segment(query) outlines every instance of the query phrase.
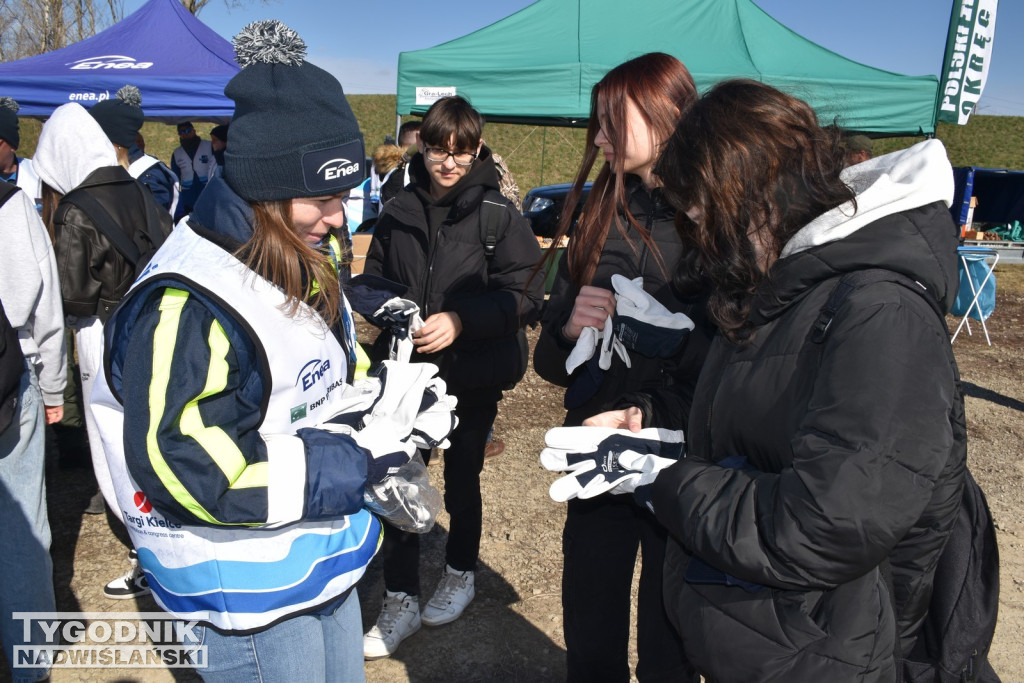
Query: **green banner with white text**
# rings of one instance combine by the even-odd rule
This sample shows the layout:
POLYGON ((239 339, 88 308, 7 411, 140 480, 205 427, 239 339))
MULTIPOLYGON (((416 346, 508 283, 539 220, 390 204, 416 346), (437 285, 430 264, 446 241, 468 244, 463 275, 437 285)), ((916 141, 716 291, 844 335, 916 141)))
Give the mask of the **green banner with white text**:
POLYGON ((939 91, 938 121, 964 125, 975 110, 983 90, 991 62, 998 0, 954 0, 947 40, 939 91))

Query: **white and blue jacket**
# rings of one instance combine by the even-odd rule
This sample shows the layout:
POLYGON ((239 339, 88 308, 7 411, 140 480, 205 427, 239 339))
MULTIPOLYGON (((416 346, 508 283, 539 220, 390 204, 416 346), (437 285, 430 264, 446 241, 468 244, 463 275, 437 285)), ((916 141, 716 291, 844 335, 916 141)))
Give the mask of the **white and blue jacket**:
POLYGON ((241 239, 250 224, 248 207, 219 180, 213 198, 197 207, 195 217, 220 220, 226 229, 211 233, 195 223, 180 222, 107 326, 107 383, 98 382, 94 402, 120 509, 157 602, 176 617, 201 620, 225 631, 257 631, 294 615, 328 606, 355 586, 380 543, 381 525, 363 506, 367 454, 348 436, 316 428, 336 411, 350 364, 351 335, 335 333, 304 303, 296 315, 288 315, 283 292, 245 267, 225 246, 241 239))

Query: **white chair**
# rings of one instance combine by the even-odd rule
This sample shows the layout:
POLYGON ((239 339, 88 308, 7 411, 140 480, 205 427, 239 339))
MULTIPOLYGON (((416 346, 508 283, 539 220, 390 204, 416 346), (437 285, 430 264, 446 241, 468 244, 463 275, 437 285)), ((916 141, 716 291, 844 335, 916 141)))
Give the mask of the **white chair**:
POLYGON ((957 251, 959 259, 960 287, 952 313, 963 316, 952 337, 951 343, 955 341, 962 328, 966 326, 968 334, 972 334, 968 318, 973 317, 979 321, 984 331, 987 343, 992 345, 987 329, 986 320, 994 310, 995 285, 994 268, 999 259, 998 251, 990 248, 969 246, 960 246, 957 251))

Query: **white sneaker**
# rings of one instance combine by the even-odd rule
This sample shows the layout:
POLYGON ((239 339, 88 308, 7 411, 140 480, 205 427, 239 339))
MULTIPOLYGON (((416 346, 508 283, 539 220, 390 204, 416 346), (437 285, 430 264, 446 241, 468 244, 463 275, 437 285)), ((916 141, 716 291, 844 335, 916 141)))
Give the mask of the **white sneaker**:
POLYGON ((373 660, 384 658, 394 653, 402 641, 417 632, 421 626, 421 621, 418 598, 402 592, 393 593, 388 591, 385 596, 382 610, 375 625, 365 634, 363 639, 364 659, 373 660))
POLYGON ((442 625, 457 620, 475 596, 475 579, 473 571, 460 572, 446 565, 446 569, 432 597, 425 607, 422 614, 422 622, 430 626, 442 625))
POLYGON ((151 593, 147 580, 138 562, 136 550, 132 549, 129 553, 130 567, 124 575, 113 580, 106 585, 103 590, 105 596, 111 599, 124 600, 142 597, 151 593))

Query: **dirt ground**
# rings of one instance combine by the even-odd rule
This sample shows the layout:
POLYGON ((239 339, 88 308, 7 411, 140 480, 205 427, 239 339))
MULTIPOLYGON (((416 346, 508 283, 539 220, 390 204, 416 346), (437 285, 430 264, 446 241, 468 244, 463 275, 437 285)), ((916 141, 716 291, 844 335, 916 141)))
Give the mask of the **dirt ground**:
MULTIPOLYGON (((483 475, 485 508, 480 570, 477 575, 477 597, 460 620, 440 628, 425 628, 405 642, 393 658, 366 663, 367 680, 373 683, 453 681, 526 682, 565 680, 564 643, 560 606, 561 534, 565 507, 550 500, 546 491, 555 476, 539 467, 537 456, 546 430, 562 422, 561 393, 530 372, 501 404, 495 432, 508 446, 502 455, 487 462, 483 475)), ((972 324, 973 337, 962 332, 954 346, 966 388, 970 467, 986 493, 999 531, 1002 588, 999 623, 990 659, 1004 681, 1024 681, 1024 465, 1021 461, 1024 405, 1024 266, 999 267, 997 307, 988 324, 993 346, 987 346, 979 324, 972 324)), ((152 600, 112 601, 102 597, 102 585, 126 569, 125 552, 102 516, 82 515, 94 489, 88 470, 60 470, 52 463, 48 471, 48 491, 58 607, 59 611, 155 611, 152 600)), ((52 681, 195 681, 195 673, 181 670, 54 669, 52 681)), ((442 513, 437 527, 423 539, 422 591, 429 595, 441 572, 447 516, 442 513)), ((381 604, 380 562, 375 561, 359 587, 365 627, 372 625, 381 604)), ((0 681, 7 680, 6 667, 0 667, 0 681)), ((630 652, 635 665, 635 643, 630 652)))

